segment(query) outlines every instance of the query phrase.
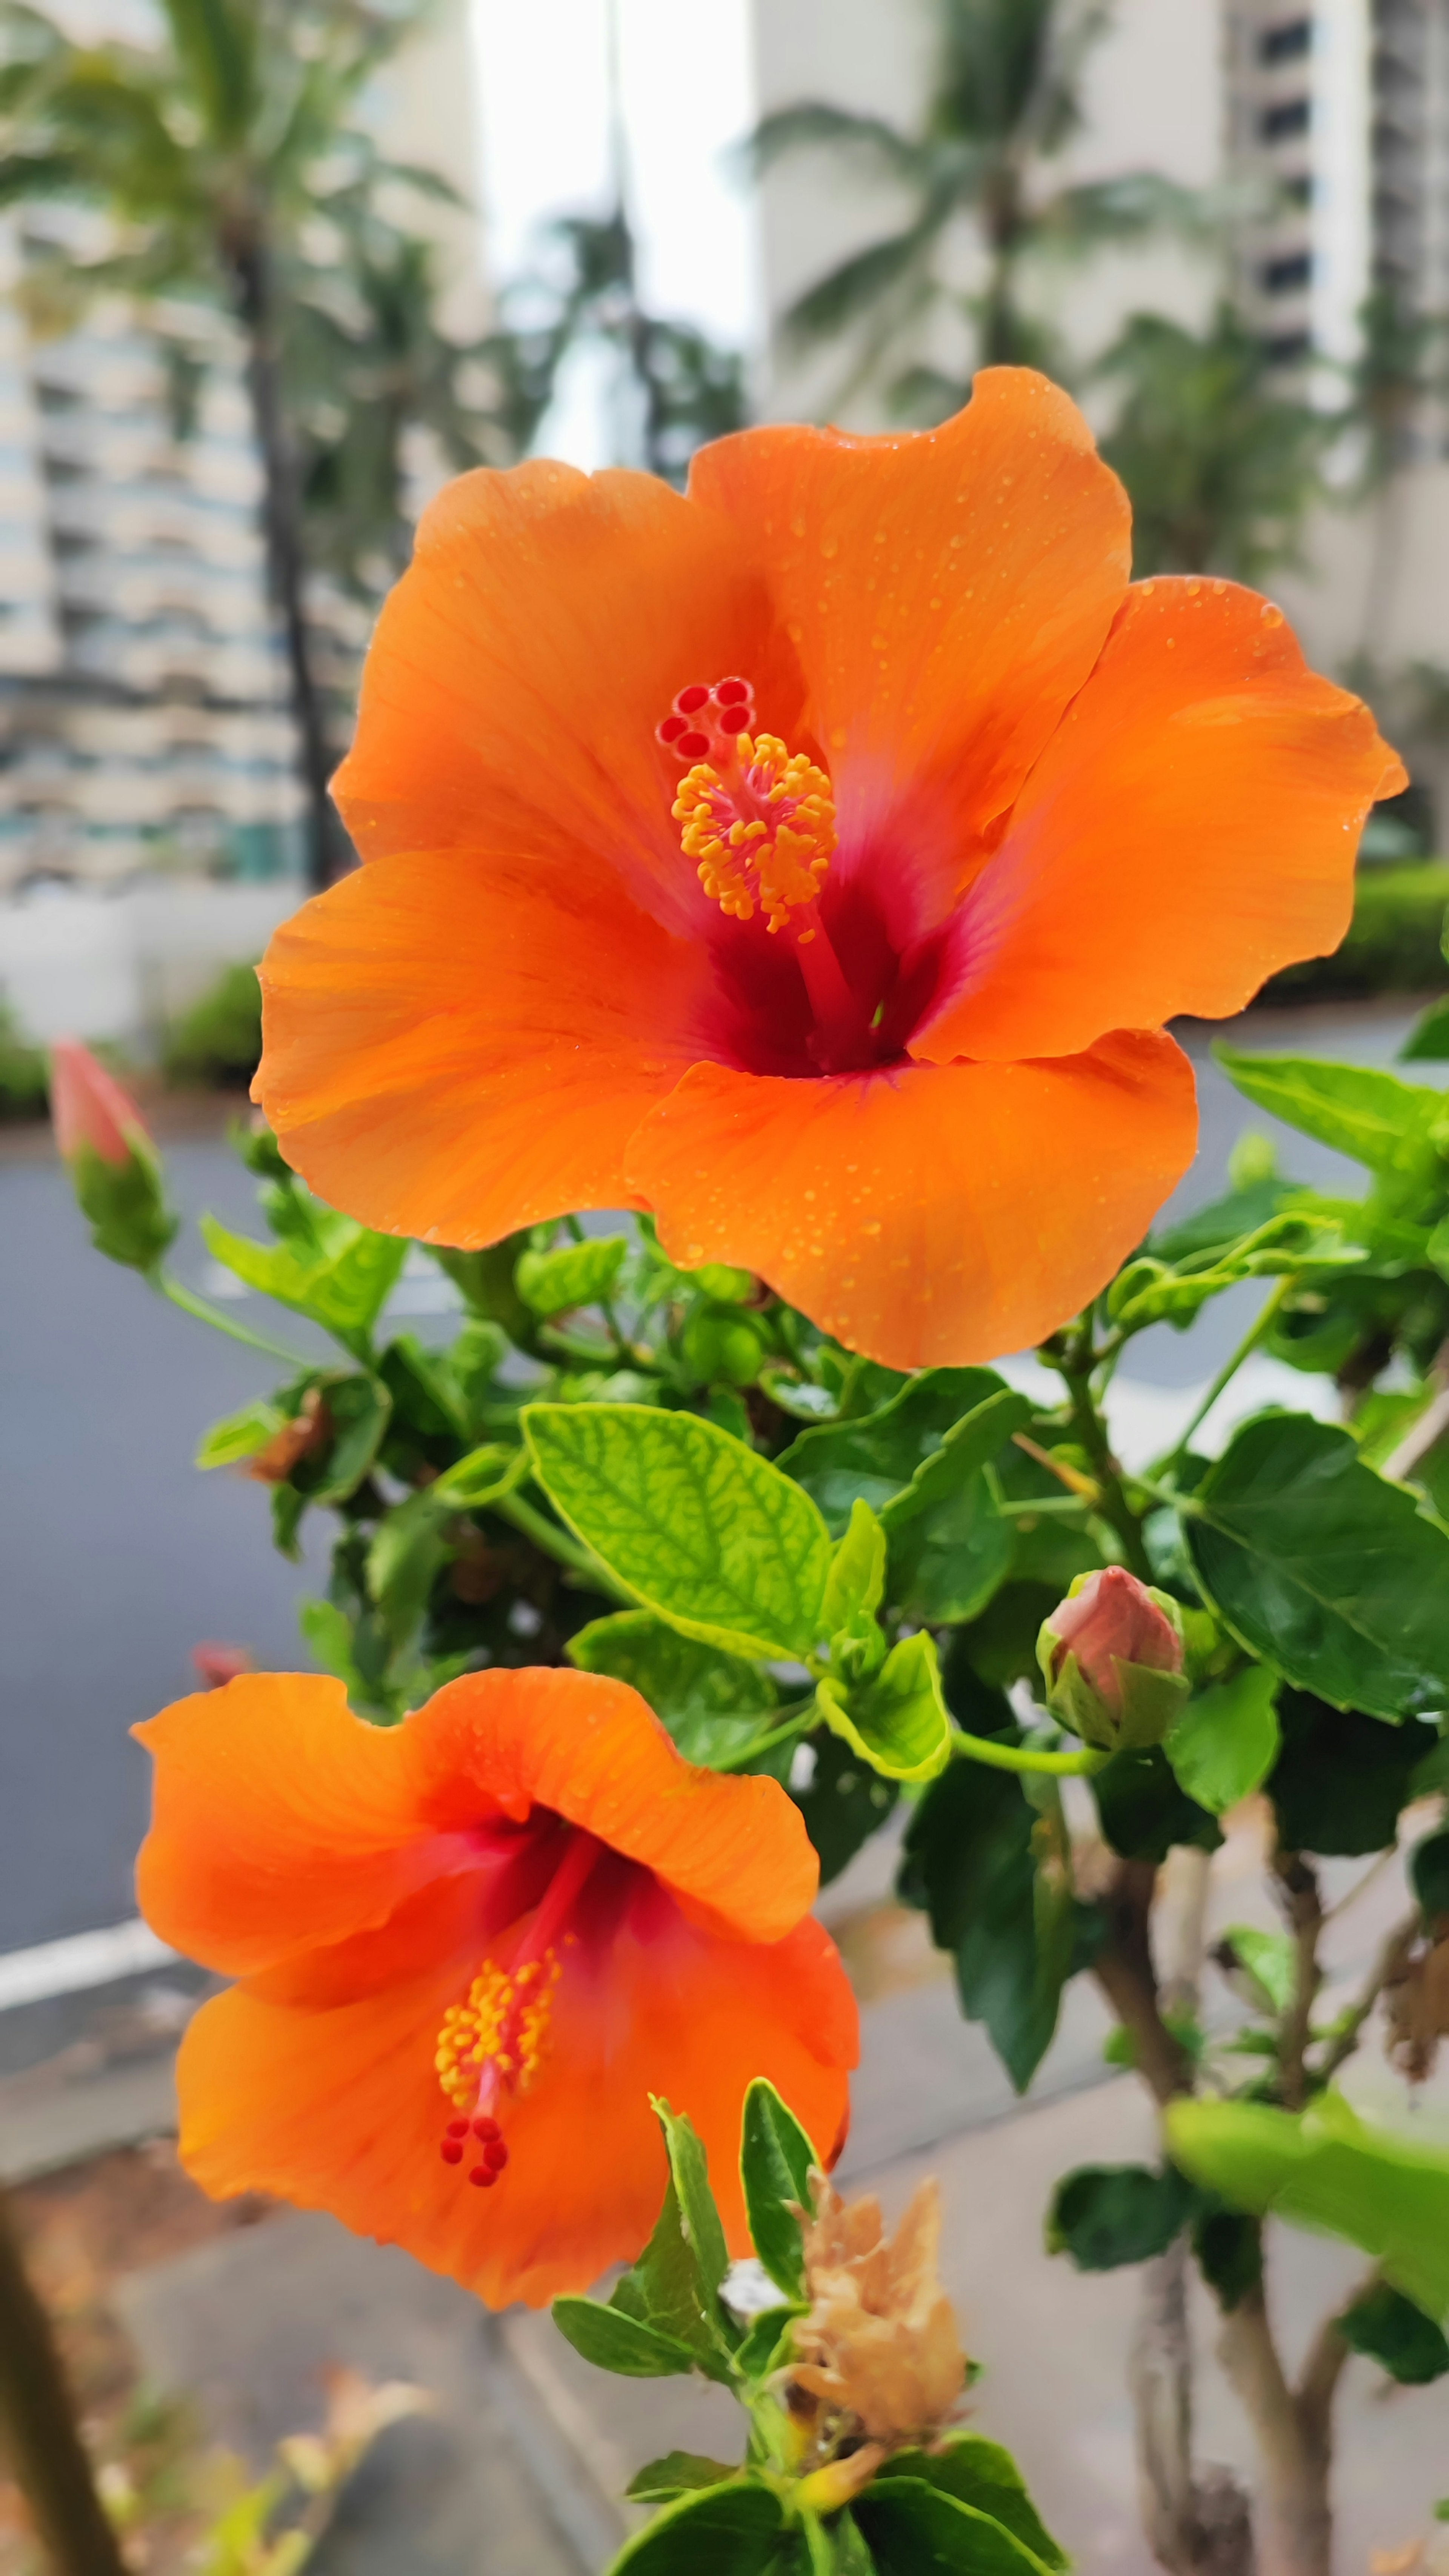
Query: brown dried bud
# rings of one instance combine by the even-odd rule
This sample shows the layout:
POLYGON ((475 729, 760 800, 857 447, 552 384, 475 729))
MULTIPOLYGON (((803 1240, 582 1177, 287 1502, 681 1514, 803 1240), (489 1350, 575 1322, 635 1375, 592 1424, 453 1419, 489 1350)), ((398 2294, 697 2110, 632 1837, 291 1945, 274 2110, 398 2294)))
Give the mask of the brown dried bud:
POLYGON ((1433 2073, 1441 2040, 1449 2035, 1449 1940, 1447 1936, 1428 1945, 1406 1960, 1400 1972, 1390 1981, 1386 1996, 1389 2024, 1388 2054, 1408 2081, 1421 2084, 1433 2073))
POLYGON ((321 1388, 308 1388, 297 1415, 274 1434, 266 1444, 243 1462, 243 1472, 250 1478, 270 1484, 281 1484, 289 1479, 300 1462, 324 1448, 331 1440, 333 1427, 331 1415, 321 1388))
POLYGON ((920 2183, 891 2240, 884 2231, 879 2201, 869 2196, 847 2204, 822 2177, 815 2178, 815 2213, 804 2234, 806 2281, 811 2308, 794 2329, 794 2353, 785 2392, 793 2414, 811 2420, 816 2456, 823 2459, 864 2442, 894 2449, 930 2440, 955 2415, 965 2386, 966 2366, 954 2314, 938 2276, 941 2221, 939 2187, 932 2178, 920 2183))

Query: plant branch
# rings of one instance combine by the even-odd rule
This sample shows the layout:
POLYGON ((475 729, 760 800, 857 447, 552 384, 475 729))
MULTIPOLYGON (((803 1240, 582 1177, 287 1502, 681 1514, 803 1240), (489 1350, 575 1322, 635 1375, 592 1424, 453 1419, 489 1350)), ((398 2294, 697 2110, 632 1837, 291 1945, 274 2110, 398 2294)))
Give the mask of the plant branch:
POLYGON ((635 1598, 617 1583, 602 1562, 568 1532, 525 1501, 517 1492, 506 1492, 486 1506, 511 1523, 545 1553, 586 1578, 592 1587, 633 1608, 635 1598))
POLYGON ((1151 1472, 1155 1476, 1170 1472, 1184 1455, 1192 1438, 1243 1364, 1264 1337, 1291 1288, 1296 1284, 1297 1274, 1288 1274, 1278 1280, 1254 1322, 1210 1385, 1170 1452, 1156 1462, 1151 1472))
POLYGON ((1420 1918, 1416 1909, 1387 1936, 1359 1996, 1332 2041, 1320 2066, 1313 2071, 1315 2084, 1326 2085, 1357 2048, 1362 2031, 1371 2016, 1380 1997, 1409 1956, 1418 1933, 1420 1918))
POLYGON ((1273 1866, 1279 1899, 1295 1941, 1296 1967, 1293 1998, 1281 2024, 1279 2044, 1283 2107, 1295 2113, 1304 2107, 1310 2081, 1305 2057, 1311 2034, 1312 2013, 1322 1979, 1316 1950, 1324 1918, 1316 1871, 1298 1853, 1278 1851, 1273 1866))
POLYGON ((1137 2067, 1160 2106, 1193 2090, 1193 2068, 1189 2053, 1162 2018, 1150 1934, 1150 1916, 1157 1870, 1151 1862, 1123 1860, 1118 1863, 1106 1896, 1107 1936, 1095 1962, 1096 1979, 1133 2043, 1137 2067))
POLYGON ((89 2460, 77 2431, 70 2396, 48 2318, 26 2274, 8 2205, 0 2194, 0 2445, 28 2504, 43 2549, 57 2576, 128 2576, 119 2543, 97 2493, 89 2460))
POLYGON ((1141 1519, 1129 1501, 1119 1467, 1110 1446, 1106 1425, 1092 1395, 1091 1380, 1100 1360, 1092 1341, 1090 1316, 1077 1329, 1074 1341, 1043 1343, 1041 1353, 1062 1378, 1067 1388, 1074 1430, 1088 1461, 1097 1490, 1096 1509, 1111 1527, 1122 1548, 1125 1564, 1142 1580, 1150 1584, 1154 1574, 1143 1540, 1141 1519))
POLYGON ((162 1295, 180 1310, 242 1344, 283 1362, 296 1371, 312 1365, 308 1359, 227 1316, 208 1301, 166 1274, 157 1274, 154 1283, 162 1295))
POLYGON ((965 1758, 990 1767, 1021 1774, 1033 1773, 1054 1776, 1090 1775, 1101 1770, 1112 1757, 1107 1752, 1088 1747, 1059 1752, 1012 1746, 993 1738, 980 1737, 965 1731, 952 1735, 952 1756, 965 1758))

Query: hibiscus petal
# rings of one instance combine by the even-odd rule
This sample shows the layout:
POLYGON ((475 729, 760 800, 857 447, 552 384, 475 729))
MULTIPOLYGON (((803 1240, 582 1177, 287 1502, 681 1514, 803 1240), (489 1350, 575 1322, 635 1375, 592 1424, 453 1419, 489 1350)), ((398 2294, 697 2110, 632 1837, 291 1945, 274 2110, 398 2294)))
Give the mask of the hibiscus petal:
POLYGON ((1292 961, 1333 950, 1349 924, 1358 833, 1370 803, 1405 783, 1402 769, 1361 702, 1310 671, 1279 609, 1228 582, 1168 577, 1134 588, 1098 665, 1028 780, 999 851, 969 892, 952 935, 959 970, 949 998, 911 1047, 927 1060, 1075 1053, 1115 1027, 1157 1025, 1181 1013, 1220 1018, 1244 1007, 1268 975, 1292 961))
POLYGON ((1030 369, 993 368, 978 375, 968 408, 933 432, 863 438, 804 426, 752 429, 701 450, 691 467, 690 496, 728 517, 765 559, 776 612, 800 654, 812 728, 831 770, 841 830, 841 875, 892 825, 889 847, 877 861, 919 883, 925 912, 938 919, 980 858, 979 833, 1012 802, 1070 700, 1089 675, 1128 585, 1131 514, 1118 481, 1096 455, 1090 431, 1069 397, 1030 369))
POLYGON ((187 1697, 132 1731, 155 1758, 153 1821, 136 1866, 139 1901, 151 1927, 185 1954, 228 1974, 246 1974, 315 1944, 335 1942, 388 1916, 447 1860, 428 1852, 398 1734, 368 1725, 351 1714, 341 1681, 319 1675, 247 1674, 214 1691, 187 1697))
POLYGON ((191 2175, 215 2197, 262 2189, 305 2207, 326 2207, 358 2233, 402 2244, 423 2262, 462 2281, 495 2307, 585 2289, 608 2264, 637 2255, 657 2218, 667 2173, 648 2093, 660 2093, 701 2128, 733 2249, 748 2251, 737 2166, 742 2095, 757 2073, 773 2079, 827 2157, 842 2132, 858 2036, 853 2002, 835 1948, 812 1920, 777 1946, 747 1946, 713 1939, 675 1917, 666 1936, 643 1940, 625 1932, 594 1970, 568 1973, 558 1991, 554 2045, 535 2087, 505 2113, 511 2161, 496 2188, 478 2192, 438 2152, 447 2107, 432 2067, 435 2030, 454 1989, 445 1978, 420 1979, 333 2010, 297 2010, 237 1989, 205 2005, 185 2034, 178 2069, 182 2159, 191 2175))
POLYGON ((702 952, 665 932, 597 869, 513 858, 482 859, 475 851, 379 860, 305 906, 274 935, 262 971, 266 1047, 255 1091, 290 1161, 325 1198, 377 1228, 467 1247, 491 1242, 514 1228, 581 1207, 620 1204, 624 1140, 698 1050, 686 1034, 706 968, 702 952))
POLYGON ((800 685, 785 638, 772 634, 762 580, 733 534, 651 475, 613 471, 593 476, 540 459, 503 473, 482 469, 451 482, 422 516, 412 563, 383 608, 366 665, 356 743, 333 783, 339 806, 364 856, 483 845, 555 855, 582 849, 656 885, 662 900, 697 899, 670 812, 680 771, 654 737, 680 688, 742 670, 767 686, 787 717, 798 712, 800 685))
POLYGON ((1100 1290, 1191 1159, 1197 1130, 1192 1069, 1171 1041, 1159 1033, 1120 1031, 1077 1058, 1007 1065, 959 1064, 815 1081, 754 1077, 711 1064, 696 1066, 642 1125, 628 1152, 631 1181, 653 1207, 670 1257, 690 1265, 723 1259, 752 1269, 847 1345, 897 1369, 986 1361, 1041 1339, 1100 1290))
POLYGON ((485 1671, 449 1683, 402 1728, 419 1810, 438 1834, 466 1827, 476 1806, 476 1783, 516 1813, 534 1803, 552 1809, 651 1871, 701 1918, 745 1941, 775 1943, 808 1911, 818 1885, 818 1862, 798 1809, 776 1782, 762 1776, 714 1774, 686 1763, 645 1701, 631 1687, 603 1676, 534 1668, 485 1671))

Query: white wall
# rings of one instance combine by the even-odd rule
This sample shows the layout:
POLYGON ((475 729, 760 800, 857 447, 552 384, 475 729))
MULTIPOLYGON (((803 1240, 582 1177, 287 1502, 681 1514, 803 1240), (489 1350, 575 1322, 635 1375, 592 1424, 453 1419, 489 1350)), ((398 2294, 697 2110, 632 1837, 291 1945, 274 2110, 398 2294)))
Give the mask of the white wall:
POLYGON ((204 992, 225 966, 258 958, 277 924, 296 908, 301 894, 295 883, 213 884, 193 879, 158 880, 115 894, 49 891, 0 906, 0 993, 28 1039, 44 1044, 67 1035, 145 1044, 204 992))

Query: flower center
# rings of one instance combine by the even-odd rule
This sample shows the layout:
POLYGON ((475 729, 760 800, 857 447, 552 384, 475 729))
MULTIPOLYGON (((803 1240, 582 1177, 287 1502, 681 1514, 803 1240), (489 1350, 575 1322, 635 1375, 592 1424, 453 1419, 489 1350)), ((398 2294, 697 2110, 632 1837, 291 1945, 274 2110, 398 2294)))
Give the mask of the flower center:
POLYGON ((732 677, 708 687, 697 683, 681 691, 657 732, 666 747, 690 764, 673 807, 685 854, 695 861, 701 885, 726 915, 747 923, 759 905, 773 934, 800 908, 807 914, 798 936, 802 947, 815 939, 820 928, 814 905, 837 842, 830 778, 802 753, 791 754, 778 736, 756 731, 750 682, 732 677))
POLYGON ((444 2164, 461 2168, 473 2140, 477 2153, 466 2178, 476 2187, 493 2187, 510 2159, 500 2114, 533 2084, 550 2046, 554 1992, 564 1972, 563 1952, 576 1945, 578 1934, 567 1928, 569 1916, 605 1847, 594 1836, 576 1829, 507 1967, 490 1958, 473 1979, 465 2000, 446 2009, 438 2036, 435 2063, 442 2092, 459 2114, 447 2123, 440 2150, 444 2164))

